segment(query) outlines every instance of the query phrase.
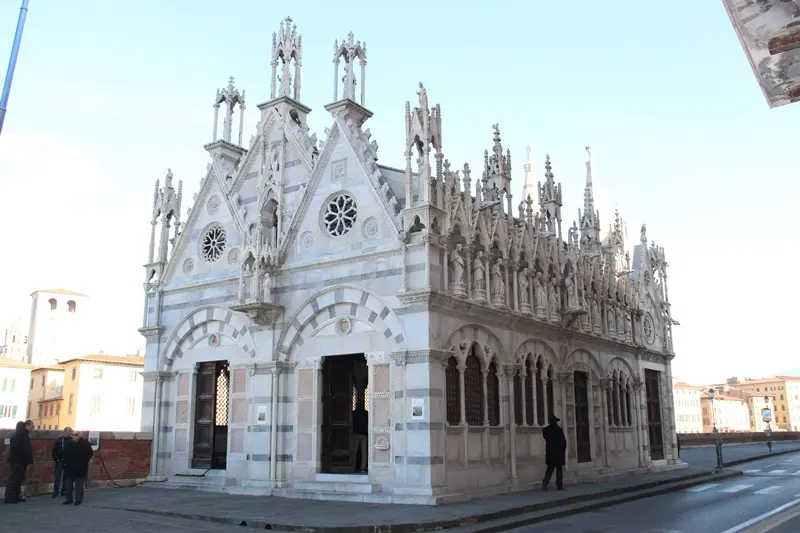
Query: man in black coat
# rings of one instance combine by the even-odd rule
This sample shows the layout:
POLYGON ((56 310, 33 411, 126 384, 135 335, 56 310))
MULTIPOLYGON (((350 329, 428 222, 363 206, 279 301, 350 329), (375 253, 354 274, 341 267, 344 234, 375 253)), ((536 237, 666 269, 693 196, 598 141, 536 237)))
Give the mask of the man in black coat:
POLYGON ((554 415, 551 415, 549 425, 544 428, 542 433, 546 444, 545 457, 547 466, 544 478, 542 482, 542 489, 547 491, 547 486, 550 482, 554 469, 556 473, 556 485, 558 490, 563 490, 563 467, 565 464, 565 459, 567 443, 563 430, 557 423, 561 420, 554 415))
POLYGON ((10 468, 10 473, 5 494, 4 503, 9 504, 14 504, 27 501, 21 495, 21 488, 24 481, 27 467, 33 463, 33 456, 32 445, 29 433, 33 427, 33 422, 29 420, 25 422, 17 422, 15 431, 11 437, 9 445, 8 461, 10 468))
POLYGON ((56 498, 59 494, 63 496, 65 494, 64 473, 64 450, 71 440, 72 430, 69 426, 64 429, 63 435, 55 439, 52 450, 52 456, 54 463, 54 480, 52 497, 56 498))
POLYGON ((94 454, 91 446, 87 440, 83 438, 81 433, 76 431, 72 435, 72 441, 65 447, 64 454, 64 465, 66 493, 65 505, 72 503, 79 505, 83 502, 84 488, 88 471, 89 462, 94 454))

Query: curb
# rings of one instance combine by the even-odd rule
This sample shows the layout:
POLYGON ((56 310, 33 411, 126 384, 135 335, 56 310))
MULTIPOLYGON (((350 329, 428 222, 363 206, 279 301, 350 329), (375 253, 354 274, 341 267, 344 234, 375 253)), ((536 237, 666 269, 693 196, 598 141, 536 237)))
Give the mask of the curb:
POLYGON ((769 452, 761 455, 748 457, 731 461, 724 461, 723 464, 724 467, 734 466, 754 461, 787 454, 800 452, 800 447, 788 450, 782 450, 773 452, 769 452))
MULTIPOLYGON (((556 518, 662 494, 716 480, 726 479, 743 475, 742 471, 715 472, 711 470, 670 479, 654 481, 590 494, 578 495, 546 502, 534 503, 504 510, 452 519, 419 523, 407 523, 380 525, 330 526, 304 526, 292 524, 281 524, 258 520, 248 520, 232 517, 220 517, 159 510, 98 505, 89 505, 93 507, 102 508, 233 525, 251 528, 303 533, 424 533, 474 525, 518 517, 522 515, 552 510, 552 512, 518 521, 520 526, 556 518)), ((507 525, 475 530, 488 533, 510 529, 507 525)))

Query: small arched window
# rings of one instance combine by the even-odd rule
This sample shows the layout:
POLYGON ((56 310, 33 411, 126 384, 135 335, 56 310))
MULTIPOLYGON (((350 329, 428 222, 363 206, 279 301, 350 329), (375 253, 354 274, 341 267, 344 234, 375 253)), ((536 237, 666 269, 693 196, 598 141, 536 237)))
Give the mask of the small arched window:
POLYGON ((47 301, 50 305, 50 310, 53 311, 57 309, 57 301, 55 298, 51 298, 47 301))
POLYGON ((68 311, 69 313, 73 313, 76 312, 76 302, 73 300, 69 300, 67 303, 68 307, 68 311))

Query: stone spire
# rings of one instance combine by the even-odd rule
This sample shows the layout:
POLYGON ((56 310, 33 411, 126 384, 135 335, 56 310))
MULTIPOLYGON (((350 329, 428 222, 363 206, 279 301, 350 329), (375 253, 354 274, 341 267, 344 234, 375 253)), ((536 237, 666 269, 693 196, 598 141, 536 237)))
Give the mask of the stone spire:
POLYGON ((527 202, 530 197, 532 210, 533 209, 535 213, 539 211, 538 200, 538 192, 533 170, 534 165, 533 158, 532 145, 528 144, 526 147, 526 155, 524 167, 525 177, 524 181, 521 201, 521 205, 525 204, 525 209, 527 209, 527 202))
POLYGON ((271 77, 271 99, 282 97, 292 98, 296 101, 300 102, 302 55, 302 36, 297 33, 296 25, 292 23, 291 17, 287 17, 281 24, 278 32, 273 32, 272 42, 271 77), (294 74, 292 77, 291 66, 294 61, 294 74), (280 63, 282 73, 278 74, 277 69, 280 63))
POLYGON ((547 154, 545 165, 545 180, 544 185, 539 181, 539 202, 541 210, 541 219, 544 225, 544 230, 557 236, 560 241, 561 237, 561 217, 562 195, 561 185, 555 183, 551 165, 550 156, 547 154))
POLYGON ((360 67, 360 82, 361 86, 360 95, 360 105, 364 108, 366 95, 365 84, 366 50, 366 42, 355 41, 353 32, 349 32, 347 39, 340 42, 336 40, 334 46, 334 55, 333 59, 334 67, 334 101, 338 100, 339 65, 342 58, 344 59, 344 76, 342 77, 343 89, 341 99, 356 102, 356 87, 358 82, 356 77, 355 68, 355 60, 358 59, 360 67))
POLYGON ((588 251, 594 251, 600 239, 600 232, 599 211, 597 211, 595 204, 593 184, 591 147, 587 145, 586 177, 584 195, 584 206, 582 212, 579 208, 578 214, 578 218, 580 222, 581 240, 581 247, 588 251))
POLYGON ((427 91, 420 81, 418 93, 419 103, 412 111, 410 102, 406 102, 405 110, 406 118, 406 207, 411 207, 415 205, 426 205, 430 202, 431 182, 434 176, 431 168, 430 155, 432 149, 436 151, 435 157, 436 163, 436 176, 440 177, 443 154, 442 149, 442 125, 440 104, 436 104, 431 110, 429 106, 427 91), (415 175, 412 169, 412 158, 416 154, 417 171, 415 175), (418 179, 417 188, 413 183, 414 179, 418 179), (414 200, 415 191, 418 195, 416 202, 414 200))
POLYGON ((223 121, 223 127, 222 140, 227 143, 232 144, 232 132, 234 108, 238 105, 240 110, 238 140, 237 146, 241 146, 243 133, 245 102, 245 92, 238 90, 235 86, 235 81, 233 75, 229 79, 227 87, 217 90, 214 106, 215 112, 212 142, 217 141, 219 109, 223 103, 225 106, 225 115, 223 121))
POLYGON ((511 179, 510 172, 511 168, 510 161, 510 150, 504 155, 498 123, 493 125, 493 148, 491 153, 486 149, 484 157, 485 161, 484 178, 489 189, 495 188, 499 191, 505 191, 506 195, 510 193, 510 183, 511 179))

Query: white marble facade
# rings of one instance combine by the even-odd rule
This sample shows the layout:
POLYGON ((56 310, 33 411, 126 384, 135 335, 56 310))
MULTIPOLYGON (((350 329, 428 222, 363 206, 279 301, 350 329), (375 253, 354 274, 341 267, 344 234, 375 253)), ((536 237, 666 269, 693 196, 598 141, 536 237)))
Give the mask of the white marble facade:
POLYGON ((441 107, 429 105, 426 91, 420 82, 417 106, 406 105, 407 148, 403 170, 376 164, 378 147, 365 123, 373 114, 365 108, 366 46, 351 35, 335 47, 334 103, 324 106, 331 117, 322 142, 305 125, 310 109, 301 103, 302 41, 288 18, 273 37, 271 99, 257 107, 261 117, 255 134, 244 147, 241 125, 234 140, 234 113, 245 111, 245 94, 231 82, 215 97, 214 140, 206 146, 212 160, 186 218, 181 216, 182 186, 174 187, 171 174, 155 190, 142 334, 147 338, 143 428, 155 428, 151 477, 184 484, 202 479, 231 490, 305 497, 432 503, 525 489, 539 482, 544 468, 541 428, 550 412, 560 416, 569 440, 567 476, 578 479, 677 466, 671 386, 671 320, 663 249, 649 243, 644 229, 631 257, 625 247, 625 228, 618 214, 610 231, 601 238, 588 158, 584 210, 562 238, 561 187, 555 183, 549 157, 537 199, 526 198, 514 213, 510 191, 511 155, 503 150, 497 125, 481 172, 475 178, 467 165, 455 172, 443 157, 441 107), (337 354, 365 354, 368 367, 369 473, 359 476, 322 473, 323 360, 337 354), (203 479, 180 476, 204 471, 192 468, 199 362, 227 361, 230 366, 229 398, 217 408, 227 410, 227 460, 222 471, 209 470, 203 479), (650 442, 659 413, 661 442, 650 442), (223 109, 222 135, 218 135, 219 107, 223 109))

